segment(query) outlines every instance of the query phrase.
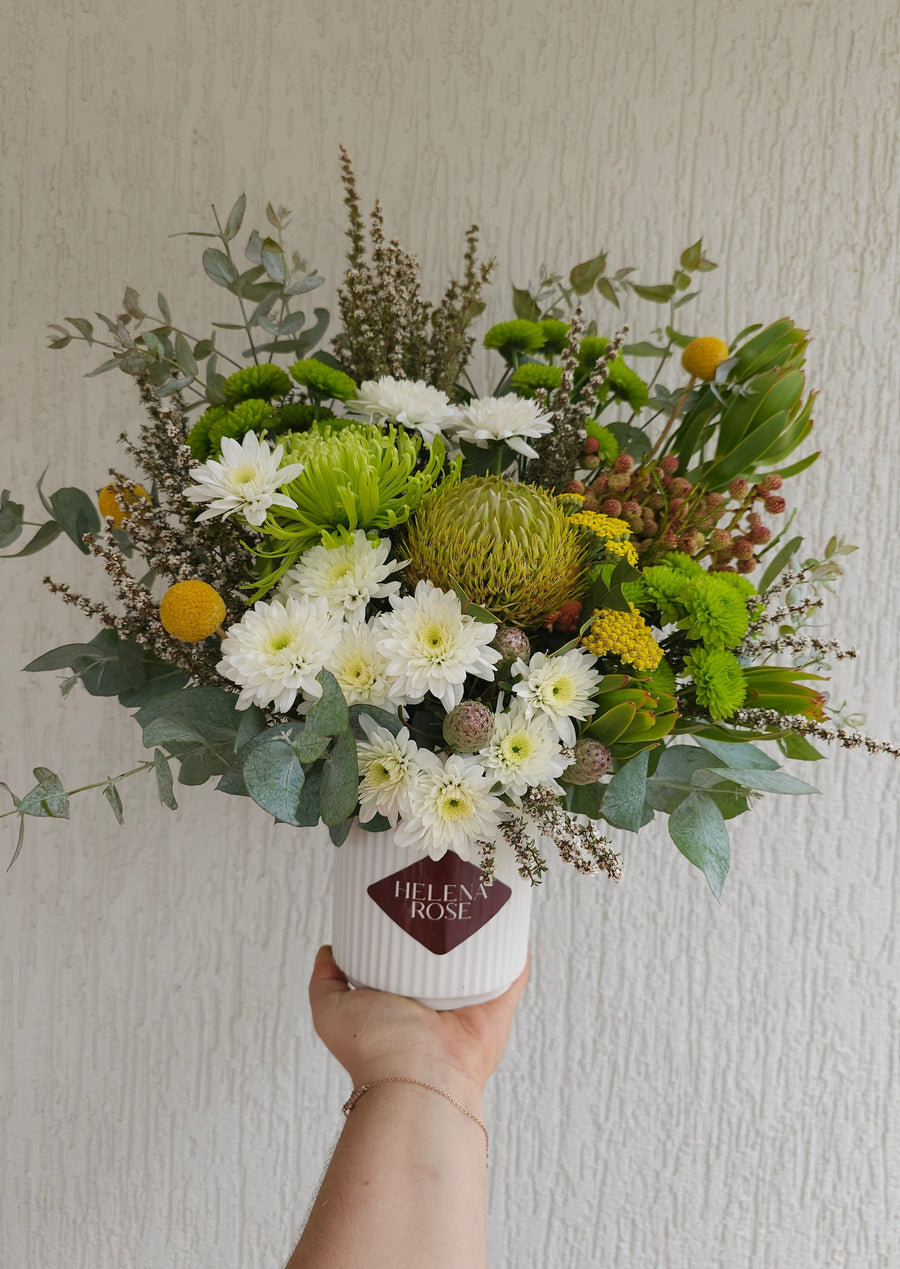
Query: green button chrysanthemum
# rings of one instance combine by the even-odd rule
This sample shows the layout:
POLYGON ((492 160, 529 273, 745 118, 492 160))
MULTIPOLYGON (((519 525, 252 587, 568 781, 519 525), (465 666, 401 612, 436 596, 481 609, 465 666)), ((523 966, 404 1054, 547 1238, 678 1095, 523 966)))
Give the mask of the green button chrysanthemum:
POLYGON ((201 462, 206 460, 210 454, 209 432, 214 425, 228 415, 228 410, 223 406, 212 406, 197 419, 187 436, 187 443, 194 459, 201 462))
POLYGON ((538 389, 553 390, 559 386, 563 372, 561 367, 536 362, 523 364, 512 375, 511 380, 512 386, 524 396, 533 397, 538 389))
MULTIPOLYGON (((646 405, 648 398, 648 387, 644 380, 626 364, 622 356, 618 355, 610 365, 607 379, 601 390, 600 396, 601 400, 611 391, 613 395, 625 401, 635 413, 646 405)), ((589 336, 584 338, 579 346, 579 361, 584 370, 592 370, 610 342, 605 337, 589 336)))
POLYGON ((514 354, 529 355, 540 350, 545 342, 544 332, 538 323, 520 319, 496 324, 488 330, 484 337, 484 347, 498 351, 504 358, 509 358, 514 354))
POLYGON ((276 397, 284 397, 291 389, 291 380, 283 369, 272 364, 262 364, 245 368, 236 372, 227 378, 222 387, 222 392, 229 407, 248 399, 257 399, 268 401, 276 397))
POLYGON ((713 719, 720 720, 729 718, 743 703, 746 693, 746 685, 741 668, 735 656, 729 650, 697 648, 685 659, 684 672, 692 677, 697 703, 706 708, 713 719))
POLYGON ((681 597, 689 580, 680 570, 663 565, 654 565, 644 569, 639 579, 627 587, 627 595, 640 608, 653 607, 659 610, 662 624, 670 624, 680 619, 684 614, 684 608, 681 602, 681 597))
POLYGON ((357 394, 357 385, 352 378, 341 371, 315 358, 299 360, 290 369, 290 373, 296 382, 320 398, 347 401, 354 399, 357 394))
POLYGON ((544 335, 544 341, 543 350, 545 354, 556 355, 561 353, 567 345, 569 329, 568 324, 558 319, 549 318, 542 320, 539 324, 544 335))
POLYGON ((248 432, 262 432, 273 417, 273 407, 263 400, 250 398, 241 402, 219 419, 213 423, 208 432, 209 454, 215 454, 220 450, 222 439, 228 437, 241 441, 248 432))
POLYGON ((688 579, 679 597, 679 603, 685 615, 678 623, 690 639, 701 640, 707 648, 735 647, 748 631, 749 615, 745 599, 722 575, 705 573, 688 579))

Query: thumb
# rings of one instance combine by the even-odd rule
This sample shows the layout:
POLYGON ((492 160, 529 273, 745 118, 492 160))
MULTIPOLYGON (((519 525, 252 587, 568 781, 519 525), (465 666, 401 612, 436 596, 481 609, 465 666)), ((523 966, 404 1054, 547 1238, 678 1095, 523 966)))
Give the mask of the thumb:
POLYGON ((336 963, 329 945, 321 946, 317 953, 309 985, 309 996, 311 1004, 314 1008, 330 996, 345 994, 351 990, 345 976, 336 963))

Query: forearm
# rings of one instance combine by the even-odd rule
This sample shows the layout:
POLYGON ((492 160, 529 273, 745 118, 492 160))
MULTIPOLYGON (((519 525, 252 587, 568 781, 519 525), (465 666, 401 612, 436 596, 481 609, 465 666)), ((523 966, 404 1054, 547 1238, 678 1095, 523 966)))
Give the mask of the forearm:
MULTIPOLYGON (((480 1126, 439 1094, 411 1083, 385 1083, 372 1088, 361 1097, 349 1115, 302 1236, 287 1269, 480 1269, 486 1265, 485 1236, 486 1159, 484 1134, 480 1126)), ((478 1117, 483 1118, 482 1100, 476 1086, 447 1090, 478 1117)))

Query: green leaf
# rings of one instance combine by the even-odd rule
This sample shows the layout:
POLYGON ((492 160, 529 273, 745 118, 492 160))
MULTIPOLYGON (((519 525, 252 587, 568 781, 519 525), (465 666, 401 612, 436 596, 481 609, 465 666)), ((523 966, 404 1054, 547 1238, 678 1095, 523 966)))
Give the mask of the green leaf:
POLYGON ((62 527, 54 520, 47 522, 41 526, 27 544, 20 550, 0 558, 17 558, 32 555, 43 549, 54 541, 62 531, 62 527))
POLYGON ((692 745, 672 745, 665 748, 652 775, 647 782, 645 797, 646 803, 658 811, 669 814, 692 792, 691 778, 696 770, 708 770, 718 764, 711 763, 709 754, 692 745))
POLYGON ((329 834, 332 842, 336 847, 340 847, 346 839, 349 834, 353 822, 351 818, 348 818, 339 823, 329 827, 329 834))
POLYGON ((359 720, 362 715, 368 716, 376 725, 386 728, 392 735, 396 736, 404 725, 396 713, 392 713, 383 709, 366 705, 357 704, 349 707, 349 712, 350 725, 359 730, 359 720))
POLYGON ((309 711, 306 717, 306 726, 309 731, 315 731, 327 736, 337 736, 347 729, 349 722, 347 705, 337 681, 331 673, 324 669, 315 677, 322 686, 322 694, 309 711))
POLYGON ((269 744, 252 748, 243 759, 242 771, 248 792, 255 802, 277 819, 287 823, 297 825, 296 812, 298 802, 305 780, 305 773, 290 744, 283 740, 276 740, 269 744))
POLYGON ((778 762, 770 756, 749 743, 730 744, 701 736, 696 736, 697 744, 720 760, 715 765, 738 770, 778 770, 779 766, 778 762))
POLYGON ((795 733, 788 733, 782 736, 778 737, 777 744, 784 756, 790 759, 805 761, 816 761, 821 760, 826 756, 821 753, 802 735, 795 733))
POLYGON ((682 268, 691 271, 697 270, 701 262, 702 256, 702 238, 684 250, 681 254, 679 262, 682 268))
POLYGON ((624 764, 607 785, 601 808, 603 818, 613 826, 636 832, 641 825, 648 770, 648 752, 644 751, 624 764))
POLYGON ((764 592, 775 580, 787 565, 792 557, 799 549, 803 541, 802 536, 795 536, 783 545, 776 555, 768 564, 757 584, 757 588, 760 593, 764 592))
POLYGON ((104 795, 110 806, 120 826, 124 824, 123 804, 119 793, 116 784, 111 782, 104 787, 104 795))
POLYGON ((143 664, 143 652, 139 645, 121 639, 115 630, 104 629, 88 643, 94 652, 75 658, 71 666, 73 672, 82 682, 85 688, 92 696, 117 696, 126 691, 141 687, 145 680, 143 664))
POLYGON ((25 823, 25 816, 20 814, 19 819, 19 828, 17 842, 13 855, 7 867, 7 871, 13 866, 20 854, 24 843, 25 823))
POLYGON ((155 749, 154 754, 154 766, 158 796, 161 803, 173 811, 177 810, 178 806, 174 793, 173 778, 168 758, 161 749, 155 749))
POLYGON ((531 293, 526 289, 516 288, 512 287, 514 313, 516 317, 522 320, 535 321, 540 320, 540 309, 531 293))
POLYGON ((658 303, 667 303, 675 293, 675 288, 671 284, 645 285, 629 282, 628 284, 633 292, 641 298, 658 303))
POLYGON ((739 785, 745 789, 765 793, 775 793, 795 795, 818 793, 815 787, 781 770, 748 769, 739 770, 722 770, 718 773, 722 778, 739 785))
POLYGON ((268 237, 263 240, 261 254, 261 261, 268 276, 275 282, 284 283, 286 279, 286 266, 283 252, 281 247, 277 241, 268 237))
POLYGON ((67 317, 65 320, 69 322, 83 337, 89 344, 93 344, 93 326, 91 322, 83 318, 77 318, 67 317))
POLYGON ((89 554, 88 548, 82 540, 85 534, 96 535, 102 529, 99 513, 92 499, 83 490, 69 487, 58 490, 50 496, 50 501, 56 520, 82 553, 89 554))
POLYGON ((239 711, 239 719, 237 733, 235 741, 235 753, 239 753, 243 747, 256 737, 265 732, 266 728, 266 717, 263 711, 255 705, 251 705, 248 709, 239 711))
POLYGON ((499 624, 498 619, 486 609, 472 602, 461 585, 451 574, 449 579, 456 595, 460 602, 462 613, 479 622, 490 624, 499 624))
POLYGON ((223 233, 226 240, 230 241, 235 238, 242 225, 246 207, 246 195, 242 193, 232 207, 227 217, 223 233))
POLYGON ((204 250, 202 259, 204 271, 211 280, 218 285, 225 288, 230 288, 237 278, 236 270, 226 255, 219 248, 209 247, 204 250))
POLYGON ((585 785, 570 786, 567 790, 567 801, 568 809, 573 813, 586 815, 593 819, 599 818, 601 811, 601 805, 607 786, 598 782, 585 785))
POLYGON ((164 294, 160 291, 157 298, 158 307, 166 325, 171 327, 171 314, 168 302, 164 294))
POLYGON ((670 351, 666 348, 652 343, 648 341, 642 341, 637 343, 623 346, 622 350, 622 354, 638 357, 668 357, 672 355, 670 351))
POLYGON ((150 331, 146 331, 140 337, 146 347, 156 358, 161 360, 165 358, 166 354, 166 350, 162 340, 154 333, 150 331))
POLYGON ((41 672, 72 668, 76 659, 80 657, 93 657, 96 650, 92 644, 71 644, 58 647, 43 654, 29 663, 23 668, 25 672, 41 672))
POLYGON ((620 306, 618 297, 615 289, 611 281, 605 277, 600 277, 597 282, 596 287, 597 291, 617 308, 620 306))
POLYGON ((586 295, 592 290, 595 284, 604 272, 606 263, 606 253, 601 253, 593 258, 574 266, 569 275, 569 280, 573 290, 579 295, 586 295))
POLYGON ((338 824, 352 815, 358 801, 358 767, 356 743, 352 732, 349 728, 337 737, 325 757, 320 792, 320 815, 323 822, 329 825, 338 824))
POLYGON ((382 815, 376 814, 372 819, 364 822, 360 821, 359 827, 364 831, 376 833, 388 831, 391 827, 389 820, 382 815))
POLYGON ((668 339, 678 347, 683 349, 687 347, 694 337, 681 333, 676 330, 670 325, 665 326, 665 333, 668 339))
POLYGON ((257 230, 253 229, 251 232, 245 251, 245 255, 247 259, 253 266, 261 266, 261 259, 262 239, 257 230))
POLYGON ((623 702, 606 710, 600 717, 596 718, 585 731, 586 736, 608 746, 614 744, 628 729, 634 720, 637 710, 637 705, 627 702, 623 702))
POLYGON ((39 782, 36 787, 24 796, 18 804, 17 809, 21 815, 69 819, 69 808, 68 797, 57 775, 42 767, 35 767, 34 773, 39 782))
POLYGON ((24 505, 11 500, 9 490, 3 490, 0 494, 0 548, 10 545, 20 536, 23 527, 24 505))
POLYGON ((128 709, 137 709, 160 695, 174 692, 186 686, 188 681, 186 674, 178 668, 151 656, 145 656, 143 663, 145 679, 140 686, 126 689, 118 694, 119 704, 128 709))
POLYGON ((319 762, 306 770, 306 779, 296 807, 296 823, 302 827, 313 827, 319 824, 320 820, 319 805, 319 796, 322 779, 322 764, 319 762))
POLYGON ((198 373, 198 366, 190 345, 184 335, 177 333, 175 339, 175 358, 179 366, 188 376, 195 377, 198 373))
POLYGON ((712 797, 700 791, 691 792, 677 807, 668 818, 668 828, 671 838, 685 857, 703 872, 715 897, 720 898, 730 862, 730 846, 724 818, 712 797))
POLYGON ((123 306, 128 314, 138 321, 142 320, 146 315, 140 305, 138 292, 130 286, 126 286, 124 294, 123 306))

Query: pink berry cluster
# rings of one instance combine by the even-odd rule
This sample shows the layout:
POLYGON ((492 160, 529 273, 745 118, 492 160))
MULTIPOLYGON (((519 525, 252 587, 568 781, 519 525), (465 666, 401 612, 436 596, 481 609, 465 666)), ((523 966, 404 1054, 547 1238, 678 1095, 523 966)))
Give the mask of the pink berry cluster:
POLYGON ((598 474, 589 485, 575 480, 568 487, 569 491, 584 494, 583 509, 622 519, 631 527, 637 551, 646 565, 675 549, 698 559, 709 557, 712 569, 750 573, 758 563, 756 548, 771 540, 771 530, 763 524, 758 502, 772 516, 783 513, 786 501, 776 493, 783 483, 781 477, 771 473, 755 484, 740 479, 732 481, 727 492, 708 491, 677 474, 678 460, 673 454, 637 465, 631 456, 623 452, 608 470, 598 474))

